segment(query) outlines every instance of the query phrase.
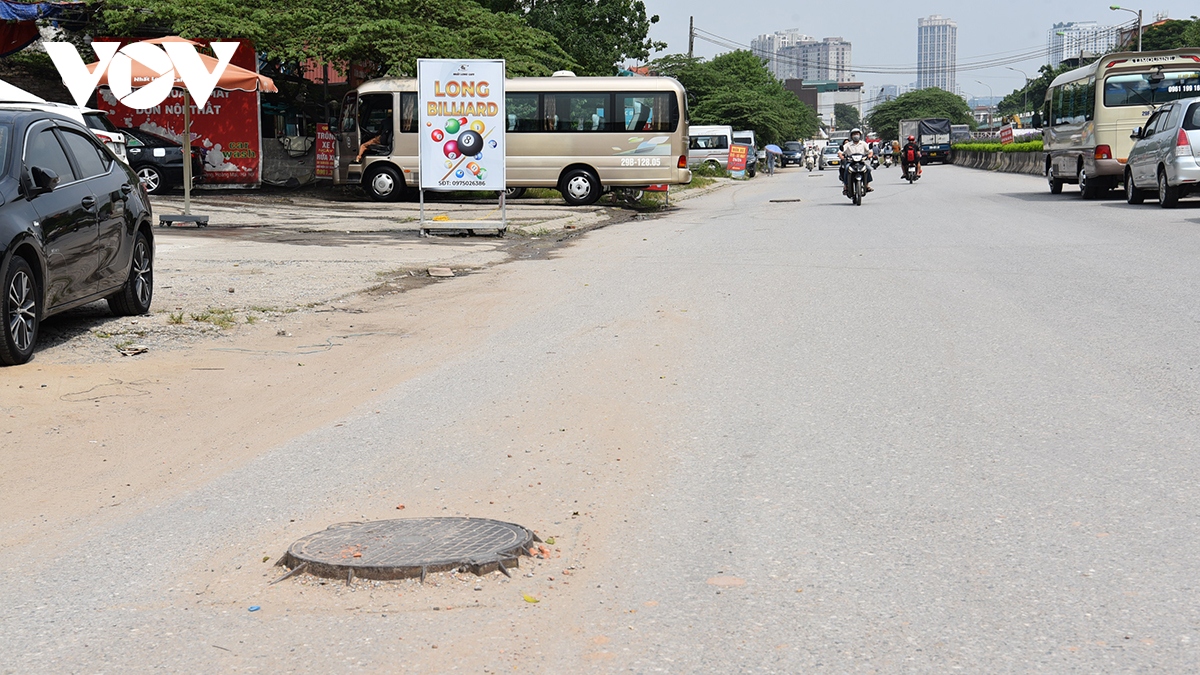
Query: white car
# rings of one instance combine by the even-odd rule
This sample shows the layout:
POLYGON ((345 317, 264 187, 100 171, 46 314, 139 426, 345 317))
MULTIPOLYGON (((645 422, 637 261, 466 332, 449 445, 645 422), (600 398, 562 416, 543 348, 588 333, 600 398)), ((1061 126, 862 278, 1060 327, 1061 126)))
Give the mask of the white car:
POLYGON ((0 108, 9 109, 26 109, 57 113, 65 116, 85 126, 120 159, 127 164, 126 137, 108 120, 105 112, 98 110, 66 104, 44 101, 40 102, 18 101, 0 101, 0 108))

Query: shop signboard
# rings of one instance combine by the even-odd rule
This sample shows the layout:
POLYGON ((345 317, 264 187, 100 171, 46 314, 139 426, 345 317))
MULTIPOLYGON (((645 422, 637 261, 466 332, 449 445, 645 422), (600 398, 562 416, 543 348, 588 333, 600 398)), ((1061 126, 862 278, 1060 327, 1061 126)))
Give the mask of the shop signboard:
POLYGON ((505 190, 505 62, 501 60, 472 60, 418 59, 420 189, 440 191, 465 190, 505 190))
POLYGON ((727 163, 727 167, 730 173, 735 177, 741 177, 745 173, 749 151, 749 146, 735 143, 730 146, 727 163))
POLYGON ((1014 142, 1014 134, 1012 125, 1010 124, 1000 128, 1000 143, 1006 145, 1014 142))
POLYGON ((315 177, 320 178, 328 178, 332 179, 334 175, 337 155, 336 137, 330 132, 329 125, 324 123, 318 123, 316 127, 315 160, 315 177))
MULTIPOLYGON (((192 147, 204 150, 203 177, 199 185, 256 186, 261 183, 261 145, 259 92, 214 89, 202 107, 190 102, 192 147)), ((175 87, 162 103, 143 109, 130 108, 121 103, 108 86, 101 86, 97 91, 97 108, 108 113, 109 119, 118 127, 137 128, 182 144, 184 139, 183 90, 175 87)), ((239 39, 239 44, 230 61, 233 65, 257 72, 257 62, 253 42, 239 39)))

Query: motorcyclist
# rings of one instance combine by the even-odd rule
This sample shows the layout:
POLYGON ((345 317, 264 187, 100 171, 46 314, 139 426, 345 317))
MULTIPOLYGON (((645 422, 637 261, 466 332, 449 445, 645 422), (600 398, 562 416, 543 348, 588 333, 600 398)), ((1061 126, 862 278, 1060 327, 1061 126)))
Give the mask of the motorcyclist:
POLYGON ((900 159, 902 167, 902 175, 907 175, 907 168, 910 163, 916 165, 917 169, 917 177, 919 178, 922 172, 921 165, 921 153, 920 148, 912 134, 907 137, 907 142, 900 151, 900 159))
MULTIPOLYGON (((862 129, 855 128, 851 130, 850 139, 844 144, 839 152, 840 163, 844 165, 850 155, 859 154, 866 156, 869 160, 874 154, 868 145, 863 139, 862 129)), ((865 191, 870 192, 874 190, 870 186, 872 180, 871 168, 868 163, 864 181, 865 191)), ((849 195, 849 171, 844 171, 842 176, 844 185, 843 194, 849 195)))

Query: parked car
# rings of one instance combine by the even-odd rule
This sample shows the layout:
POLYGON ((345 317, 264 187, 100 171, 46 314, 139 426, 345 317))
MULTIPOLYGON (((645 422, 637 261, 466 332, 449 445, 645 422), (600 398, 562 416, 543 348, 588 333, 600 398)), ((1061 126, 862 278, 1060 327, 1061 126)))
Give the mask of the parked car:
POLYGON ((785 167, 790 164, 803 165, 804 158, 803 153, 804 149, 802 144, 796 141, 788 141, 783 144, 781 160, 781 167, 785 167))
POLYGON ((136 174, 82 125, 66 117, 41 110, 0 109, 0 288, 0 364, 11 365, 27 362, 33 353, 41 320, 47 317, 102 298, 117 315, 135 315, 148 313, 152 299, 154 250, 149 199, 136 174))
MULTIPOLYGON (((183 185, 183 146, 177 142, 140 129, 126 128, 121 130, 126 134, 129 162, 145 186, 148 194, 159 194, 172 187, 179 187, 183 185)), ((203 174, 203 151, 193 146, 192 151, 192 172, 193 182, 201 182, 203 174)))
POLYGON ((840 165, 841 161, 838 155, 840 148, 838 145, 826 145, 822 150, 819 161, 819 169, 823 171, 828 167, 835 167, 840 165))
POLYGON ((1200 191, 1200 96, 1164 103, 1148 120, 1145 127, 1136 128, 1131 136, 1135 141, 1127 160, 1124 177, 1127 201, 1131 204, 1141 204, 1149 192, 1156 192, 1160 206, 1166 209, 1175 206, 1179 199, 1200 191))
POLYGON ((123 161, 127 162, 125 136, 107 118, 107 113, 99 110, 68 104, 42 101, 40 102, 0 102, 0 108, 17 109, 31 109, 63 115, 86 127, 107 146, 123 161))

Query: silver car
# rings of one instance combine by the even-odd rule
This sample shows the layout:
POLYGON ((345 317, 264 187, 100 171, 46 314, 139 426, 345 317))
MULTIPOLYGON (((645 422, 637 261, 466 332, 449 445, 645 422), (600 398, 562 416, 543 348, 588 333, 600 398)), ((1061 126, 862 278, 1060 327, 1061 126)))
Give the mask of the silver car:
POLYGON ((1162 105, 1148 120, 1145 127, 1138 127, 1131 135, 1135 142, 1127 160, 1125 171, 1126 198, 1129 204, 1141 204, 1151 190, 1156 190, 1160 206, 1167 208, 1174 207, 1180 198, 1200 191, 1200 96, 1173 101, 1162 105))

